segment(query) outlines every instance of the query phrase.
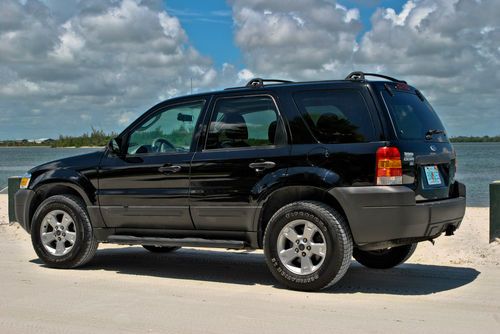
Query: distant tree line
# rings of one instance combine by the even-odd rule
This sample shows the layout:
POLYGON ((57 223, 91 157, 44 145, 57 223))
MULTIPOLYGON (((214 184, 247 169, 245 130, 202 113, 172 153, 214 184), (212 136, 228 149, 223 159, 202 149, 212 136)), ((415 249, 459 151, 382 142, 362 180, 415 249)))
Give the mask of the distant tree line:
POLYGON ((27 146, 40 146, 61 147, 78 147, 89 146, 100 147, 104 146, 109 142, 111 138, 116 137, 117 133, 106 134, 103 130, 99 130, 92 128, 91 132, 78 136, 68 136, 60 135, 58 139, 48 139, 41 141, 35 141, 26 139, 20 140, 8 140, 0 141, 0 146, 18 147, 27 146))
POLYGON ((450 137, 451 142, 500 142, 500 136, 459 136, 455 137, 450 137))
POLYGON ((91 134, 85 133, 82 135, 77 137, 60 135, 59 138, 53 141, 50 146, 53 147, 71 147, 94 146, 104 146, 112 139, 110 138, 116 137, 117 133, 106 134, 103 130, 99 130, 92 128, 91 134))

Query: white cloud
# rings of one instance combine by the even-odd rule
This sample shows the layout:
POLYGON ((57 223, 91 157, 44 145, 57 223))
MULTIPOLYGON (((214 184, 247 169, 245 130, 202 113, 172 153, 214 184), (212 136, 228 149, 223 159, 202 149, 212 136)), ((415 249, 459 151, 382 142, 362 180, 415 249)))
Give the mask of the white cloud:
POLYGON ((88 114, 81 114, 80 117, 83 121, 90 121, 92 118, 93 117, 88 114))
POLYGON ((239 0, 230 0, 233 7, 233 17, 236 29, 235 38, 237 45, 241 48, 249 71, 263 77, 282 77, 296 79, 315 79, 332 77, 332 64, 348 64, 356 44, 355 37, 361 30, 361 24, 359 20, 359 11, 340 6, 333 1, 319 0, 285 1, 239 0))
POLYGON ((118 123, 123 126, 125 126, 131 123, 131 121, 133 121, 136 116, 134 113, 130 112, 122 112, 118 119, 118 123))
MULTIPOLYGON (((242 52, 244 64, 238 68, 225 62, 220 71, 215 70, 211 60, 195 49, 176 15, 206 20, 204 13, 165 10, 162 0, 32 0, 21 2, 14 0, 1 0, 0 9, 0 138, 30 136, 42 137, 81 133, 83 123, 107 130, 119 130, 157 101, 189 92, 192 81, 195 92, 241 84, 254 77, 269 77, 298 80, 335 79, 342 78, 352 70, 380 72, 405 79, 422 90, 438 111, 453 134, 496 134, 500 118, 498 99, 500 92, 500 29, 498 22, 500 0, 410 0, 399 11, 389 8, 377 8, 371 19, 371 25, 364 33, 358 9, 340 5, 334 0, 231 0, 235 42, 242 52), (17 133, 11 125, 15 122, 24 126, 24 134, 17 133)), ((226 19, 229 12, 207 13, 208 18, 226 19)))
POLYGON ((359 9, 343 7, 332 0, 277 1, 251 0, 232 0, 236 42, 241 49, 246 62, 246 71, 264 77, 280 77, 286 79, 304 79, 308 80, 342 78, 352 70, 379 72, 405 79, 422 90, 431 101, 444 120, 452 134, 498 134, 498 129, 490 124, 500 124, 500 113, 498 109, 498 97, 500 93, 500 27, 497 20, 500 9, 500 0, 415 0, 406 2, 400 12, 390 8, 377 8, 371 19, 371 27, 360 36, 361 28, 359 9), (478 122, 478 116, 484 117, 485 122, 478 122))
POLYGON ((396 14, 395 10, 391 8, 386 9, 385 12, 384 19, 386 19, 392 21, 394 25, 402 26, 404 25, 406 20, 410 13, 416 6, 414 2, 413 1, 409 1, 403 6, 403 10, 398 14, 396 14))
POLYGON ((242 82, 246 82, 253 78, 257 77, 256 76, 254 73, 247 69, 243 69, 239 71, 237 75, 238 77, 238 81, 242 82))
MULTIPOLYGON (((64 1, 67 5, 61 13, 53 10, 53 5, 60 5, 60 0, 31 0, 23 4, 15 0, 2 0, 0 7, 0 89, 0 113, 27 120, 26 136, 57 136, 61 131, 60 124, 64 124, 64 132, 74 134, 90 130, 82 128, 81 121, 92 122, 94 126, 108 130, 118 130, 155 103, 164 97, 172 97, 172 93, 178 94, 189 93, 191 79, 196 87, 206 90, 213 84, 217 75, 210 59, 202 55, 190 44, 187 36, 178 19, 163 11, 161 1, 122 0, 88 1, 64 1), (32 111, 39 110, 35 120, 32 111)), ((0 124, 0 137, 20 137, 9 124, 0 124)))
POLYGON ((500 124, 500 113, 498 109, 498 96, 500 96, 500 54, 497 48, 500 43, 500 32, 497 15, 500 11, 500 2, 495 0, 470 1, 466 0, 422 0, 407 2, 399 15, 390 9, 379 9, 372 18, 372 28, 362 38, 359 49, 354 56, 354 60, 361 68, 368 69, 377 66, 390 75, 399 76, 419 87, 431 101, 442 117, 452 134, 498 134, 498 129, 490 124, 500 124), (476 120, 479 115, 484 122, 476 120))

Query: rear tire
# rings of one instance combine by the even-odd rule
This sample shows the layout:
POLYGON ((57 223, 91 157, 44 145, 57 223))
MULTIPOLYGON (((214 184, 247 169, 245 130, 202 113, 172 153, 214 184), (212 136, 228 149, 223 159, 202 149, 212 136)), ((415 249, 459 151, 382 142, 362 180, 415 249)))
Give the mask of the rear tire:
POLYGON ((32 243, 35 251, 40 259, 45 264, 50 267, 66 269, 79 267, 90 261, 96 253, 98 243, 94 235, 91 223, 83 201, 78 197, 71 195, 56 195, 50 197, 43 201, 37 209, 32 220, 31 233, 32 243))
POLYGON ((182 247, 178 247, 172 246, 173 247, 165 246, 158 246, 142 245, 143 248, 153 253, 168 253, 173 252, 181 248, 182 247))
POLYGON ((409 259, 414 252, 417 246, 417 242, 413 244, 389 248, 373 251, 363 251, 358 249, 354 249, 353 253, 353 257, 360 263, 365 266, 369 268, 380 269, 387 269, 392 268, 398 265, 403 263, 409 259))
POLYGON ((295 290, 310 291, 315 291, 327 288, 333 285, 343 277, 349 267, 352 255, 353 243, 349 228, 343 216, 332 208, 320 202, 308 201, 300 201, 286 205, 275 213, 270 220, 265 231, 264 240, 264 251, 269 269, 275 278, 287 287, 295 290))

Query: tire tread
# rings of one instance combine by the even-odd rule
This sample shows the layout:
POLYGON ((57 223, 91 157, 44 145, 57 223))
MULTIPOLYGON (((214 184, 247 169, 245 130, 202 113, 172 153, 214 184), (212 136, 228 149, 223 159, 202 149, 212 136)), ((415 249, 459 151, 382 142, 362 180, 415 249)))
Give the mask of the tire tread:
MULTIPOLYGON (((57 261, 46 263, 48 262, 42 259, 48 266, 59 268, 69 269, 83 266, 93 258, 98 248, 98 243, 93 231, 92 225, 86 209, 86 206, 80 198, 76 196, 68 194, 63 194, 61 195, 54 195, 44 200, 37 209, 33 217, 35 220, 46 205, 59 202, 72 207, 76 210, 83 225, 80 227, 90 232, 83 235, 88 235, 87 240, 82 240, 82 244, 80 247, 81 252, 74 257, 74 258, 62 261, 57 261)), ((32 240, 35 233, 39 232, 32 229, 32 240)), ((38 225, 33 222, 33 227, 38 225)))
POLYGON ((341 239, 344 246, 343 259, 342 257, 341 265, 335 276, 325 285, 320 288, 320 290, 326 289, 337 283, 345 274, 350 266, 353 250, 353 242, 349 227, 345 218, 333 208, 321 202, 308 200, 299 201, 288 204, 276 211, 269 221, 264 233, 264 249, 266 249, 267 234, 270 233, 272 224, 283 214, 295 206, 304 207, 313 212, 318 212, 329 218, 324 223, 331 225, 336 223, 340 226, 332 226, 337 233, 339 238, 341 239))

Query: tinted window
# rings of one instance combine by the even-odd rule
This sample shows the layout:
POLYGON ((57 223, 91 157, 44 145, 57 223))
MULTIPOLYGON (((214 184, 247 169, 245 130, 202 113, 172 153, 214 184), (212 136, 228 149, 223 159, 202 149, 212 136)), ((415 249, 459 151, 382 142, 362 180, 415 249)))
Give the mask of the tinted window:
POLYGON ((373 124, 368 109, 364 100, 360 93, 356 91, 342 90, 344 91, 312 91, 299 93, 294 95, 294 99, 309 128, 317 140, 323 143, 345 143, 366 142, 374 140, 375 136, 373 124))
MULTIPOLYGON (((444 130, 444 127, 436 113, 427 101, 423 101, 416 95, 412 93, 400 92, 396 92, 393 97, 386 91, 382 92, 385 101, 388 108, 397 133, 399 138, 404 139, 416 139, 421 140, 425 138, 427 131, 431 130, 444 130)), ((436 135, 436 139, 442 135, 436 135)))
POLYGON ((128 154, 166 153, 185 152, 189 151, 191 145, 196 124, 204 104, 202 101, 170 107, 154 114, 146 120, 137 128, 131 133, 127 150, 128 154))
POLYGON ((217 102, 211 119, 206 147, 208 149, 263 146, 270 145, 279 145, 285 143, 285 137, 282 123, 278 115, 274 102, 270 97, 264 96, 265 97, 251 97, 220 99, 217 102))

